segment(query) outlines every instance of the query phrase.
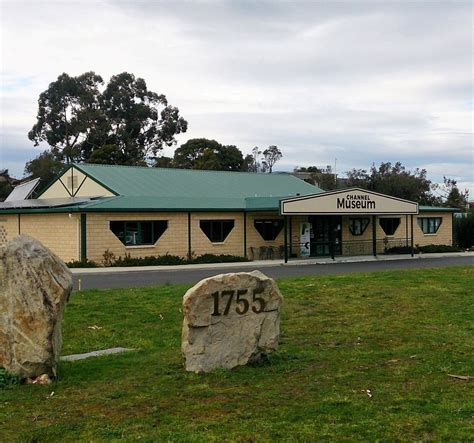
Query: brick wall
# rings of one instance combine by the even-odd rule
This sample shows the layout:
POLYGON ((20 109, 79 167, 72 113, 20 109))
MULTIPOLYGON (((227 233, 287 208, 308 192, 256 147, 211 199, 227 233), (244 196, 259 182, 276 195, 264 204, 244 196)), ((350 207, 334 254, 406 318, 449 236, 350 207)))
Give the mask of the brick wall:
MULTIPOLYGON (((98 214, 88 213, 87 218, 87 259, 102 263, 104 251, 109 250, 117 257, 128 253, 133 257, 170 254, 185 257, 188 252, 188 213, 110 213, 98 214), (168 220, 168 228, 155 245, 126 247, 112 232, 109 227, 111 220, 123 221, 128 220, 168 220)), ((244 215, 240 211, 230 213, 193 213, 191 217, 192 235, 192 251, 196 256, 207 253, 220 254, 244 255, 244 215), (234 227, 223 243, 212 243, 200 228, 200 220, 224 220, 234 220, 234 227)), ((20 218, 20 232, 35 237, 56 253, 63 261, 80 260, 80 214, 23 214, 20 218)), ((265 241, 254 227, 255 219, 269 219, 280 218, 277 213, 247 213, 247 253, 249 258, 259 258, 261 246, 272 246, 277 251, 284 243, 284 234, 283 229, 274 241, 265 241)), ((431 244, 452 245, 452 218, 451 213, 421 213, 419 216, 442 217, 442 222, 437 234, 423 234, 417 223, 417 216, 414 216, 414 244, 424 245, 431 244)), ((371 222, 362 236, 353 236, 349 230, 349 216, 342 217, 342 231, 343 253, 347 255, 358 253, 349 249, 350 242, 365 241, 371 254, 372 227, 371 222)), ((18 235, 18 214, 0 215, 0 247, 18 235)), ((300 224, 308 220, 308 216, 291 216, 292 253, 299 256, 300 224)), ((401 222, 394 235, 390 238, 404 240, 406 233, 406 216, 400 216, 401 222)), ((377 239, 382 240, 386 235, 377 222, 377 239)), ((384 244, 379 240, 378 251, 383 252, 384 244)), ((408 236, 410 237, 410 217, 408 217, 408 236)))
POLYGON ((87 213, 87 255, 88 259, 99 263, 103 262, 103 254, 107 249, 117 257, 128 254, 132 257, 152 256, 169 254, 183 257, 187 255, 188 247, 187 213, 87 213), (148 221, 168 220, 168 226, 166 230, 154 245, 138 246, 125 246, 115 235, 110 229, 110 221, 139 221, 137 220, 148 221))
POLYGON ((19 218, 18 215, 0 215, 0 232, 4 231, 6 235, 0 235, 0 244, 6 240, 8 241, 12 239, 20 233, 29 235, 37 239, 66 262, 79 259, 79 219, 77 214, 22 214, 19 218))
POLYGON ((0 247, 4 246, 7 242, 11 240, 18 235, 18 217, 16 214, 0 215, 0 247))

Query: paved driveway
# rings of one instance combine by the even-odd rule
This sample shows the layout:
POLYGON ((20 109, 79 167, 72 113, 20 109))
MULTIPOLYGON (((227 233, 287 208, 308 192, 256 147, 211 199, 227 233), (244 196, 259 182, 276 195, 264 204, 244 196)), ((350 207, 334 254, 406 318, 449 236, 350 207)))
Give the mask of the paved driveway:
POLYGON ((296 265, 280 265, 260 267, 253 265, 245 264, 241 266, 229 268, 217 265, 211 269, 186 269, 186 267, 171 270, 121 271, 102 273, 95 273, 91 272, 74 274, 74 288, 78 289, 78 279, 81 280, 82 289, 99 288, 121 288, 168 284, 193 284, 204 278, 212 276, 220 273, 246 271, 258 269, 273 278, 292 277, 315 275, 328 275, 389 270, 442 267, 458 265, 474 265, 473 257, 466 256, 462 257, 450 257, 414 259, 390 260, 354 263, 338 263, 310 265, 306 264, 296 265))

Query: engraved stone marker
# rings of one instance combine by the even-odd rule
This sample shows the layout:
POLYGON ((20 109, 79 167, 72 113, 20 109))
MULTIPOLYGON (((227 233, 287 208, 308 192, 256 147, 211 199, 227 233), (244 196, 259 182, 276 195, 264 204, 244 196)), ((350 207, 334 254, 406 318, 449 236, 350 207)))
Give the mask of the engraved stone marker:
POLYGON ((185 358, 185 367, 187 371, 200 372, 208 372, 218 368, 231 368, 260 360, 277 348, 280 334, 280 311, 283 298, 274 280, 258 271, 224 274, 205 279, 187 291, 183 298, 183 309, 184 317, 182 333, 182 351, 185 358))
POLYGON ((56 366, 62 345, 61 324, 64 308, 72 288, 72 275, 64 263, 48 249, 35 239, 22 235, 14 239, 0 250, 0 366, 12 373, 18 374, 22 378, 33 378, 44 374, 56 376, 56 366))

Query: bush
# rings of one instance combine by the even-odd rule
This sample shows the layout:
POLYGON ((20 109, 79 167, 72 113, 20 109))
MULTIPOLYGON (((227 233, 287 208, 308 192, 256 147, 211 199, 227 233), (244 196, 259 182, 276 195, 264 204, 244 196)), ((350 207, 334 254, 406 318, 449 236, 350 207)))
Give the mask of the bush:
POLYGON ((419 252, 426 253, 435 253, 454 252, 458 252, 462 251, 457 247, 448 245, 440 245, 430 244, 432 245, 420 246, 417 245, 419 252))
MULTIPOLYGON (((158 266, 177 265, 194 264, 217 263, 242 262, 249 262, 247 258, 242 256, 206 254, 188 259, 175 255, 168 254, 160 256, 132 257, 128 253, 123 257, 116 258, 115 255, 108 250, 103 253, 103 265, 107 267, 123 267, 146 266, 158 266)), ((71 268, 91 268, 98 267, 97 263, 88 260, 84 262, 80 261, 73 261, 66 264, 71 268)))
POLYGON ((94 268, 98 267, 97 263, 94 262, 86 259, 85 261, 75 261, 67 262, 66 265, 69 268, 94 268))
POLYGON ((179 265, 186 264, 186 260, 179 256, 167 254, 162 256, 132 257, 127 253, 124 258, 120 256, 110 265, 114 267, 133 266, 149 266, 172 265, 179 265))
MULTIPOLYGON (((386 248, 384 252, 387 254, 411 254, 411 247, 409 246, 393 246, 395 247, 386 248)), ((414 246, 414 253, 416 254, 418 253, 418 249, 414 246)))
POLYGON ((474 212, 472 211, 464 215, 463 213, 461 217, 455 216, 453 222, 454 240, 455 244, 462 248, 472 248, 474 245, 474 212))
POLYGON ((248 262, 249 260, 248 258, 241 256, 228 255, 224 254, 219 255, 209 254, 204 254, 187 261, 190 263, 197 264, 214 263, 218 263, 241 262, 248 262))
POLYGON ((0 389, 5 388, 8 386, 15 385, 20 383, 20 379, 17 375, 10 373, 3 368, 0 367, 0 389))

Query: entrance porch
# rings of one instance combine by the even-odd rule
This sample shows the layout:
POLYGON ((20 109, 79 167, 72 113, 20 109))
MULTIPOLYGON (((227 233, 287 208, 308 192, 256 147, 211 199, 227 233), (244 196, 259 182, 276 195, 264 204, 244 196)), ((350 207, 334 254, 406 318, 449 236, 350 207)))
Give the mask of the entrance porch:
POLYGON ((310 196, 299 197, 281 200, 280 211, 285 220, 284 236, 285 263, 288 259, 297 257, 304 258, 327 257, 365 255, 392 252, 410 252, 412 256, 414 251, 413 232, 413 215, 418 213, 418 207, 416 203, 355 188, 342 191, 327 192, 310 196))

